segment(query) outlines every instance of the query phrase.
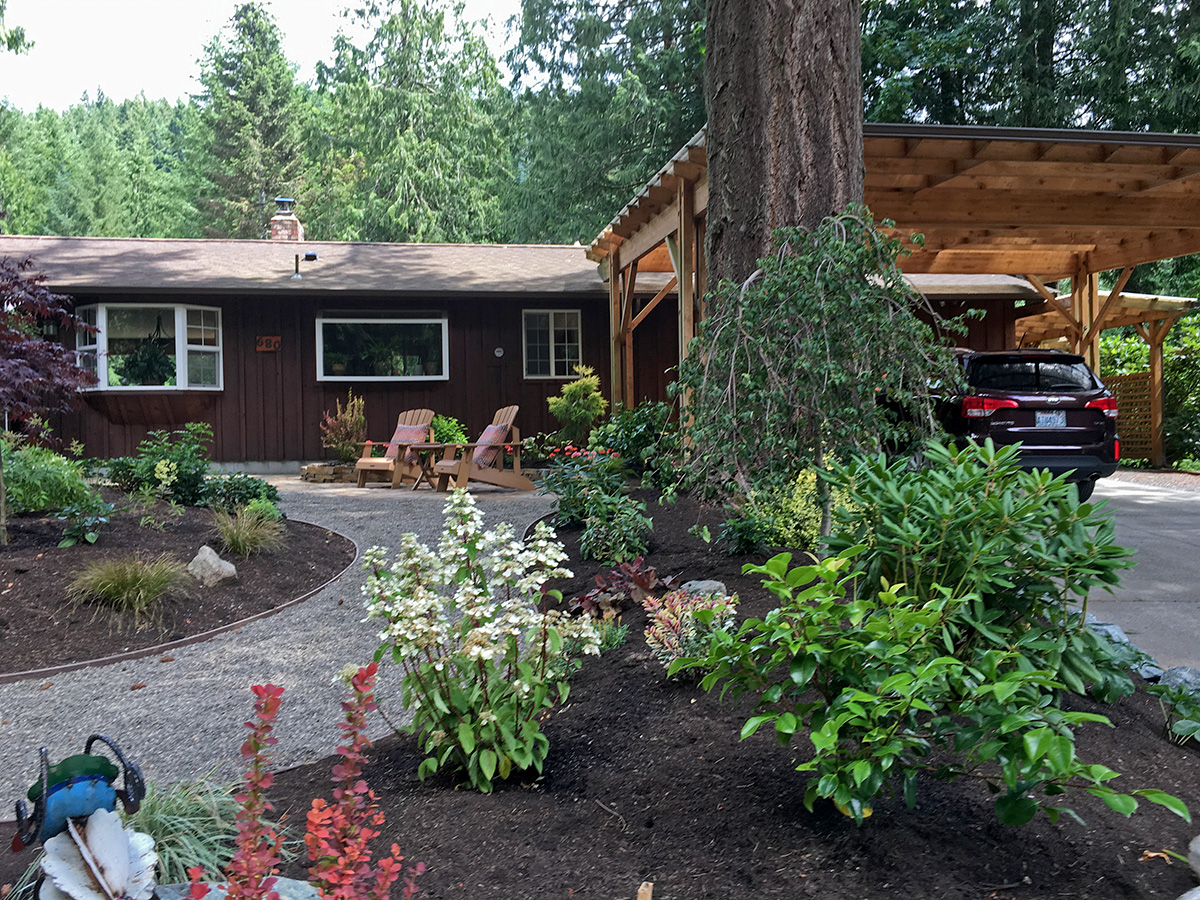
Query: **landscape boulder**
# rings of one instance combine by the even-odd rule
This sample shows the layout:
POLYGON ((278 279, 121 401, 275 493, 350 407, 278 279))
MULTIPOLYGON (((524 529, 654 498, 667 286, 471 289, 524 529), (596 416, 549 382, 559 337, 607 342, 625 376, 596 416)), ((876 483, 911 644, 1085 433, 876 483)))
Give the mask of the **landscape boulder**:
POLYGON ((188 573, 198 580, 206 587, 210 587, 224 580, 237 577, 236 567, 231 563, 221 559, 217 553, 209 546, 203 545, 195 557, 189 564, 187 568, 188 573))

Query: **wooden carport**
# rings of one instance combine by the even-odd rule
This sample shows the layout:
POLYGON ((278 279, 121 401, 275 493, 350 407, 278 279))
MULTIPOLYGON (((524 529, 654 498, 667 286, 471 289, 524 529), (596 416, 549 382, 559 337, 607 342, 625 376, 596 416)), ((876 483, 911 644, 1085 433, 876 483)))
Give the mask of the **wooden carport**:
MULTIPOLYGON (((1045 300, 1027 311, 1042 323, 1059 323, 1054 332, 1098 369, 1098 339, 1103 328, 1134 323, 1151 347, 1151 369, 1161 374, 1163 337, 1185 309, 1121 293, 1135 265, 1200 252, 1200 221, 1193 206, 1200 197, 1200 136, 1135 133, 915 125, 864 125, 865 201, 877 219, 890 219, 910 254, 899 261, 905 273, 1004 274, 1026 277, 1045 300), (1119 271, 1113 290, 1101 292, 1099 275, 1110 270, 1119 271), (1069 279, 1071 290, 1061 295, 1047 285, 1069 279)), ((633 332, 666 297, 676 297, 680 359, 704 314, 704 220, 708 197, 704 130, 700 131, 605 228, 587 250, 609 283, 612 336, 612 399, 633 403, 633 332), (637 275, 649 272, 669 273, 668 283, 649 300, 638 303, 637 275)), ((1151 396, 1153 429, 1157 435, 1155 461, 1161 463, 1162 378, 1151 396)))

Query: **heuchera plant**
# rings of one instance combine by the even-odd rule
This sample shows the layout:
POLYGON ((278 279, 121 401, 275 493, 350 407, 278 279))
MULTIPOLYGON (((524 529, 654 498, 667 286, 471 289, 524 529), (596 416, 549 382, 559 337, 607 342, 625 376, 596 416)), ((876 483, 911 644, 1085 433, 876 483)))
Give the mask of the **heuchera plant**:
MULTIPOLYGON (((305 839, 310 861, 311 882, 319 889, 322 897, 340 900, 386 900, 391 886, 404 872, 399 845, 393 843, 389 855, 372 864, 369 844, 384 823, 384 815, 378 810, 375 793, 369 790, 361 776, 366 760, 365 750, 372 745, 365 735, 367 713, 376 709, 373 691, 378 664, 373 662, 349 678, 350 696, 342 705, 347 717, 341 727, 348 742, 336 750, 343 760, 333 768, 333 804, 319 798, 314 800, 307 817, 308 830, 305 839)), ((402 892, 404 900, 416 895, 415 879, 426 869, 423 862, 408 870, 402 892)))
POLYGON ((376 660, 388 653, 403 669, 402 689, 405 706, 414 712, 410 730, 418 735, 426 756, 417 771, 421 779, 448 764, 461 769, 475 788, 490 793, 495 778, 506 779, 513 769, 541 769, 550 745, 538 721, 569 693, 568 683, 557 676, 578 666, 577 660, 561 665, 567 643, 580 647, 583 653, 599 653, 599 638, 589 618, 571 619, 557 611, 541 612, 538 605, 547 595, 561 600, 561 593, 544 588, 550 578, 571 576, 560 564, 567 557, 548 525, 540 521, 530 542, 517 541, 507 523, 485 533, 481 514, 468 493, 459 490, 447 502, 445 531, 436 553, 409 534, 403 535, 398 558, 389 566, 385 564, 386 551, 375 546, 365 554, 370 575, 364 588, 369 616, 386 622, 376 660))

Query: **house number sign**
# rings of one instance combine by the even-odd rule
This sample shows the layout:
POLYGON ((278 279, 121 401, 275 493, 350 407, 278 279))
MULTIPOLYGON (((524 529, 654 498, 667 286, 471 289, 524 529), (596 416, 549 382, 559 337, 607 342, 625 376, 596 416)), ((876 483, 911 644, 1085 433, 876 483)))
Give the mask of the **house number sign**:
POLYGON ((281 337, 277 335, 272 336, 256 336, 256 352, 275 352, 280 350, 281 344, 281 337))

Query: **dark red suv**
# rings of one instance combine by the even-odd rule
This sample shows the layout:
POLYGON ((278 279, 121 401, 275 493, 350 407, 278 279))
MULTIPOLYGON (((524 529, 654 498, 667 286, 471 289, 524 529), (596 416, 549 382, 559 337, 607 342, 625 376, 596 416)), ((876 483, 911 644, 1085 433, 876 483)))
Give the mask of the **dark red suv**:
POLYGON ((983 441, 989 437, 997 447, 1021 442, 1020 458, 1024 469, 1047 469, 1056 475, 1071 472, 1070 480, 1077 482, 1081 502, 1090 496, 1096 480, 1112 474, 1118 467, 1117 407, 1115 399, 1079 355, 1050 350, 1017 350, 998 352, 964 352, 960 356, 968 389, 966 395, 944 398, 941 405, 944 426, 952 436, 983 441))

